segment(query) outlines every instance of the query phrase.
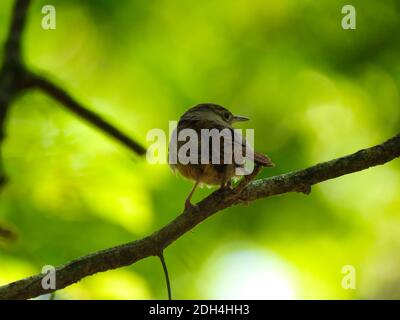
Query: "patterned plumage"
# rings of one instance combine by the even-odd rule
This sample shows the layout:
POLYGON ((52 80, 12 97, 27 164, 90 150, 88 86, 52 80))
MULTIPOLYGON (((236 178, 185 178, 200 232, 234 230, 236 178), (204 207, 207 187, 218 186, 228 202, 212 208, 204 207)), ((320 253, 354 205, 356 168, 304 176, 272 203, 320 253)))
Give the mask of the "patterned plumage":
POLYGON ((185 207, 190 206, 190 199, 198 183, 210 185, 220 185, 222 188, 231 186, 231 178, 244 174, 244 165, 246 160, 262 166, 270 167, 274 165, 270 159, 265 155, 255 152, 240 133, 234 131, 232 124, 235 122, 248 120, 247 118, 239 116, 234 116, 230 111, 223 107, 215 104, 206 103, 195 106, 186 111, 181 117, 171 140, 169 148, 169 159, 177 159, 176 163, 170 163, 171 168, 180 172, 185 177, 196 182, 185 203, 185 207), (186 133, 185 129, 192 129, 196 133, 197 139, 192 140, 187 136, 185 140, 175 139, 181 134, 186 133), (184 162, 182 158, 178 156, 181 150, 187 157, 192 156, 190 163, 184 162), (208 143, 208 152, 205 152, 203 147, 208 143))

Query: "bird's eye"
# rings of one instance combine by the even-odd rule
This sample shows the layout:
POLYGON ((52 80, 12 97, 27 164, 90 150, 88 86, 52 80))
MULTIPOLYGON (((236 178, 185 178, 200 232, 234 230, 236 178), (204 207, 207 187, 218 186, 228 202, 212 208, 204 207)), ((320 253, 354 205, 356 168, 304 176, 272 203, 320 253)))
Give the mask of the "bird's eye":
POLYGON ((229 112, 225 112, 223 115, 224 119, 227 121, 229 121, 231 118, 231 114, 229 112))

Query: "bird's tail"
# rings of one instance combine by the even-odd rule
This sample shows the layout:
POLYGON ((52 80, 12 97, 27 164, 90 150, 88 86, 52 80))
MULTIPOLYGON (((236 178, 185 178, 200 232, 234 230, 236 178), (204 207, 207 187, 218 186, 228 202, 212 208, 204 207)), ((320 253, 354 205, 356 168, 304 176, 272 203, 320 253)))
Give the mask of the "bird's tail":
POLYGON ((269 157, 263 154, 256 152, 254 152, 254 162, 262 166, 269 167, 274 167, 275 165, 269 157))

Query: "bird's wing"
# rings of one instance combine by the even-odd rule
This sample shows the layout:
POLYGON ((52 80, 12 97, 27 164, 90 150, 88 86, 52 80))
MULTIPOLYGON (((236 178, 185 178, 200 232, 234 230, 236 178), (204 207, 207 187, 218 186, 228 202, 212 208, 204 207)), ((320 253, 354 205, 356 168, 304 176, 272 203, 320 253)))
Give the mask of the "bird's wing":
MULTIPOLYGON (((199 163, 226 164, 234 164, 239 167, 243 166, 247 159, 257 164, 270 167, 274 165, 269 157, 260 153, 254 151, 251 146, 238 130, 232 128, 220 126, 214 124, 211 128, 207 122, 191 126, 183 123, 182 122, 174 132, 169 145, 169 160, 176 156, 181 146, 188 143, 192 146, 191 150, 197 151, 197 158, 199 163), (183 142, 176 139, 176 135, 181 129, 196 128, 198 141, 188 140, 183 142)), ((169 162, 172 168, 174 166, 169 162)))
POLYGON ((239 131, 233 130, 234 144, 234 146, 238 146, 235 149, 239 150, 235 154, 238 158, 236 159, 240 159, 241 156, 245 158, 247 160, 249 160, 255 163, 263 166, 270 167, 274 166, 273 162, 271 160, 268 156, 265 155, 255 151, 245 138, 246 137, 243 137, 239 131))

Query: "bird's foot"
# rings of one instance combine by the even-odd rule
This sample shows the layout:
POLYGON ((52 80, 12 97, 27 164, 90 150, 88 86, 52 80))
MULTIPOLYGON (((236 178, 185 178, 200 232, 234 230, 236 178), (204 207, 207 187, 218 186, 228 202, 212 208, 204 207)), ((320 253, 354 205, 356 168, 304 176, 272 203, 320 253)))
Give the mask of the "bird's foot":
POLYGON ((234 189, 232 184, 230 180, 228 183, 227 181, 227 183, 220 186, 219 190, 223 191, 221 192, 225 192, 232 191, 234 189))
POLYGON ((224 189, 230 191, 234 189, 232 185, 233 184, 227 184, 224 188, 223 186, 224 189))

